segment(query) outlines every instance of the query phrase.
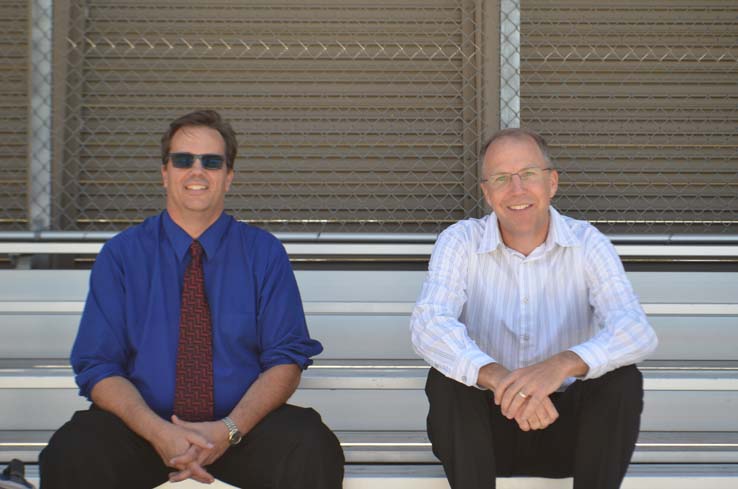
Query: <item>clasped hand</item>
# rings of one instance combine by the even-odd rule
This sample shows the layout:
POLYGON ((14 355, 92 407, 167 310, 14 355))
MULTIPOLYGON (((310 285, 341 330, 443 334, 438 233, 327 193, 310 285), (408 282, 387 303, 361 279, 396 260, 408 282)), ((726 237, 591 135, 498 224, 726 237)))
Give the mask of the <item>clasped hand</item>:
POLYGON ((206 422, 186 422, 173 415, 171 423, 167 423, 167 428, 161 432, 154 446, 162 459, 167 466, 178 470, 169 474, 169 481, 178 482, 191 478, 199 482, 209 484, 216 480, 205 468, 219 458, 229 448, 226 425, 220 421, 206 422))
POLYGON ((511 372, 498 365, 497 370, 497 378, 493 386, 495 404, 500 406, 502 414, 509 419, 515 419, 521 430, 525 431, 545 429, 555 421, 559 415, 549 396, 558 389, 566 377, 562 369, 549 360, 537 364, 515 370, 511 372))

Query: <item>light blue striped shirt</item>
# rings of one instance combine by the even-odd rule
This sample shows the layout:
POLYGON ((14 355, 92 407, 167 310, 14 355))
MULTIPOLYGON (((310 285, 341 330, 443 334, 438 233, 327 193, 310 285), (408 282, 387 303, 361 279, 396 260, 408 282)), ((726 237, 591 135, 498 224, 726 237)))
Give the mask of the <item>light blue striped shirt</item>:
MULTIPOLYGON (((621 261, 609 239, 588 223, 563 216, 550 207, 551 220, 547 240, 527 256, 509 248, 502 242, 495 213, 480 219, 470 219, 458 222, 441 233, 434 247, 427 275, 412 315, 410 328, 414 350, 444 375, 470 386, 476 385, 479 368, 494 361, 511 370, 535 364, 567 349, 577 353, 590 368, 585 378, 596 378, 616 368, 642 360, 657 347, 657 338, 625 274, 621 261)), ((562 387, 571 383, 575 379, 568 379, 562 387)))

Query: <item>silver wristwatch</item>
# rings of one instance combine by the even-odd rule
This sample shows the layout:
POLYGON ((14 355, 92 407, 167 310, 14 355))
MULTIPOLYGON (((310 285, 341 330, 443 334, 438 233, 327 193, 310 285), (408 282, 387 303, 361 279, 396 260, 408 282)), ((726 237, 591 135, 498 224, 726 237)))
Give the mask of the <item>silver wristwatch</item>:
POLYGON ((230 417, 227 416, 221 420, 225 423, 229 431, 228 440, 230 445, 235 445, 239 443, 242 439, 242 435, 238 429, 237 425, 234 422, 230 417))

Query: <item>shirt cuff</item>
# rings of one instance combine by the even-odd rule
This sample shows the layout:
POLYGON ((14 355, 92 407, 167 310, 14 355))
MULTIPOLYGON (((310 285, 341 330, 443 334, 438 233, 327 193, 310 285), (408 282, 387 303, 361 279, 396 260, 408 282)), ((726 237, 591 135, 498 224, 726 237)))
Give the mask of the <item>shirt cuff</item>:
POLYGON ((592 340, 568 349, 578 355, 589 367, 586 375, 581 379, 586 380, 596 378, 601 376, 608 372, 608 358, 606 350, 592 340))
POLYGON ((477 387, 477 384, 479 371, 483 366, 491 363, 495 363, 495 359, 476 348, 468 350, 460 355, 452 373, 452 377, 459 382, 471 387, 477 387))
POLYGON ((305 338, 279 347, 274 349, 262 352, 260 356, 260 365, 263 371, 265 371, 277 365, 288 364, 292 363, 297 365, 303 370, 313 363, 311 357, 320 354, 323 350, 322 345, 316 340, 305 338))
POLYGON ((89 368, 82 372, 76 375, 75 379, 79 389, 79 394, 91 401, 91 394, 95 385, 106 378, 117 376, 125 377, 125 372, 119 366, 112 364, 103 364, 89 368))

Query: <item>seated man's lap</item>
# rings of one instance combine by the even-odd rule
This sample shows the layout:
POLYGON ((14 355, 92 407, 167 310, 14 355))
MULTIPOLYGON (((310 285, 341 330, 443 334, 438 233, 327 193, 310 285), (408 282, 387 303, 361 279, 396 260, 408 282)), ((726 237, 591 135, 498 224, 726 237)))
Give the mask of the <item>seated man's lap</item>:
MULTIPOLYGON (((604 431, 617 423, 608 418, 608 412, 600 411, 603 406, 613 406, 613 399, 626 406, 626 417, 624 429, 637 430, 642 404, 642 377, 636 366, 630 365, 612 371, 596 379, 575 382, 564 391, 552 394, 551 398, 560 418, 544 430, 521 431, 516 420, 510 420, 503 416, 499 406, 495 405, 489 392, 466 386, 444 377, 445 381, 454 383, 453 390, 443 388, 443 394, 462 391, 463 402, 470 411, 458 414, 459 418, 480 426, 487 425, 474 419, 478 416, 478 402, 489 402, 490 432, 493 444, 496 472, 498 476, 520 475, 559 478, 572 476, 577 444, 602 442, 596 438, 590 440, 587 433, 580 437, 580 428, 583 418, 602 426, 604 431), (478 397, 480 401, 469 401, 478 397)), ((445 402, 429 394, 432 412, 434 402, 445 402)), ((435 373, 436 384, 441 374, 435 373)))
POLYGON ((564 391, 553 393, 551 397, 560 417, 546 429, 525 432, 519 429, 515 420, 509 420, 501 414, 499 407, 494 406, 492 423, 495 442, 495 457, 499 454, 498 475, 524 475, 559 478, 573 475, 576 455, 588 451, 587 446, 595 447, 602 444, 612 432, 625 435, 630 431, 636 438, 643 402, 642 377, 639 370, 632 364, 612 371, 596 379, 575 382, 564 391))
MULTIPOLYGON (((83 479, 114 480, 120 483, 118 487, 153 487, 166 481, 172 468, 166 466, 152 446, 131 430, 116 416, 93 405, 89 410, 76 412, 71 419, 56 432, 39 458, 45 487, 54 487, 54 480, 62 478, 69 480, 77 478, 76 473, 82 474, 83 479)), ((318 413, 309 408, 284 405, 269 414, 246 435, 240 444, 229 448, 222 457, 208 468, 216 478, 239 485, 247 480, 256 487, 273 487, 274 477, 283 471, 288 459, 291 466, 299 466, 301 456, 310 453, 304 470, 320 470, 323 459, 327 461, 324 465, 339 464, 343 469, 343 453, 335 436, 322 422, 318 413)))
POLYGON ((239 486, 247 483, 257 487, 276 487, 281 486, 278 479, 293 477, 297 479, 314 477, 342 478, 344 461, 342 449, 337 439, 330 429, 324 425, 318 413, 312 409, 286 404, 270 413, 245 436, 241 443, 232 447, 218 460, 208 468, 214 476, 226 482, 239 486))
POLYGON ((46 448, 40 453, 39 460, 44 488, 72 487, 72 483, 77 482, 83 487, 92 487, 96 484, 105 481, 111 481, 111 487, 153 487, 167 480, 170 468, 166 467, 157 453, 149 443, 131 430, 116 416, 93 405, 89 410, 76 412, 71 419, 55 432, 46 448))

